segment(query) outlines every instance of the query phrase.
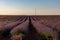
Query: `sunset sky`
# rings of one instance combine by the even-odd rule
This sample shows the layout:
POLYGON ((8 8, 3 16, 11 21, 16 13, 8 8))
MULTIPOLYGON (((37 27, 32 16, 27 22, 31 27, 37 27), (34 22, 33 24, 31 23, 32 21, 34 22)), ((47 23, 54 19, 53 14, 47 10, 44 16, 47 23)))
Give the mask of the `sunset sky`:
POLYGON ((0 15, 35 15, 35 7, 36 9, 36 15, 60 15, 60 0, 0 0, 0 15))

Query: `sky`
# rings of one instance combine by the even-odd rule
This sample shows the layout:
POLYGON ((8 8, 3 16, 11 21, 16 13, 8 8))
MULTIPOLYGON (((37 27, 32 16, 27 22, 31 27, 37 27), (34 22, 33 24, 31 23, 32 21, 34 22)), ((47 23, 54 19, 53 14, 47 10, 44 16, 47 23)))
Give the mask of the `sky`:
POLYGON ((60 15, 60 0, 0 0, 0 15, 56 15, 60 15), (35 11, 35 9, 36 9, 36 10, 35 11), (37 14, 35 14, 35 13, 36 13, 37 14))

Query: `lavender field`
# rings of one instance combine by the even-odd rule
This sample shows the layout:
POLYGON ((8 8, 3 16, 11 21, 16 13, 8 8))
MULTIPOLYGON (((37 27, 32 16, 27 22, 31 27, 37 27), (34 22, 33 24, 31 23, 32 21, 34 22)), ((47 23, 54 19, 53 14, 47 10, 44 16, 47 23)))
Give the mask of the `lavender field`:
POLYGON ((0 40, 60 40, 60 16, 0 16, 0 40))

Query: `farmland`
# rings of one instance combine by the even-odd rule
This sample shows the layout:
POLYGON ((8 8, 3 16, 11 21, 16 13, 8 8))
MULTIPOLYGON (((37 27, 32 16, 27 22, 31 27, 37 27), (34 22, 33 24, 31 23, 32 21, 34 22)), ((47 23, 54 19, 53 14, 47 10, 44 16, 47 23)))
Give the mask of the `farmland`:
POLYGON ((60 38, 60 16, 0 16, 0 40, 59 40, 60 38))

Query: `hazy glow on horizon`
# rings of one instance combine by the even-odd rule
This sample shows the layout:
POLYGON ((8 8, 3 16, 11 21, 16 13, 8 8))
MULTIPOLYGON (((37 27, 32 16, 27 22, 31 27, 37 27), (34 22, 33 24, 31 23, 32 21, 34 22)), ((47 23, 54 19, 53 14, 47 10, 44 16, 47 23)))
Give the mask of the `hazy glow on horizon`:
POLYGON ((36 15, 55 15, 60 15, 60 1, 58 0, 53 0, 55 1, 49 0, 50 1, 46 0, 45 1, 39 0, 32 0, 34 1, 30 0, 0 0, 0 15, 35 15, 34 13, 35 13, 34 9, 36 8, 36 15))

